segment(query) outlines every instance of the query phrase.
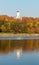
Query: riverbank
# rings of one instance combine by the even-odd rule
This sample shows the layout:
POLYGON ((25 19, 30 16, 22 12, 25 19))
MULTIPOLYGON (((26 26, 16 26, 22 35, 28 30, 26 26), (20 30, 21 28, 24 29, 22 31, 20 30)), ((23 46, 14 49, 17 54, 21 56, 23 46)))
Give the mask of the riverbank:
POLYGON ((24 34, 19 34, 7 33, 0 33, 0 38, 3 37, 20 37, 31 36, 39 36, 39 34, 26 34, 22 33, 24 34))

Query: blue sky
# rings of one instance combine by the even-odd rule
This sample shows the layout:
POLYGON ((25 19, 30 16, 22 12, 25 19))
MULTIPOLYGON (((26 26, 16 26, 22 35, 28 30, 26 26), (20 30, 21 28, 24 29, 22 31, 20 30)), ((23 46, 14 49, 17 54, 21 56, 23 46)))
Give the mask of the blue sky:
POLYGON ((15 16, 16 15, 16 11, 19 10, 21 14, 21 16, 25 16, 34 17, 39 17, 39 0, 0 0, 0 15, 5 14, 3 15, 15 16))

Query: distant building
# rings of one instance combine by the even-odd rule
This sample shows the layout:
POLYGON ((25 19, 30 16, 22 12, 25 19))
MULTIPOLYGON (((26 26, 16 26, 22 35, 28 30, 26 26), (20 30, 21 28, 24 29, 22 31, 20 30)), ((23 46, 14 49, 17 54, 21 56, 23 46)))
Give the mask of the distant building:
POLYGON ((21 17, 20 16, 20 12, 18 11, 17 10, 16 19, 20 19, 21 17))

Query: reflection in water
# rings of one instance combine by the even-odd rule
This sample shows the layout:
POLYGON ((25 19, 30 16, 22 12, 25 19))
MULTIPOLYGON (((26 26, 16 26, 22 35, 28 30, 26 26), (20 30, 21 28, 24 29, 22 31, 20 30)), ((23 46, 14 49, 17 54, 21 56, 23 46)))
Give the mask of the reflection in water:
POLYGON ((16 50, 17 57, 19 58, 20 56, 21 50, 22 52, 29 51, 39 50, 39 40, 0 40, 0 53, 6 53, 14 51, 13 52, 16 50))
POLYGON ((17 49, 16 52, 17 58, 19 59, 22 52, 22 50, 21 49, 17 49))
MULTIPOLYGON (((11 51, 15 51, 16 49, 17 51, 19 50, 19 51, 22 50, 22 52, 25 52, 25 51, 34 51, 34 50, 39 50, 39 40, 0 40, 0 53, 6 53, 11 51), (17 49, 19 49, 17 50, 17 49)), ((20 54, 18 53, 18 54, 20 54)))
POLYGON ((39 40, 0 40, 0 65, 39 65, 39 40), (20 60, 17 60, 18 59, 20 60))

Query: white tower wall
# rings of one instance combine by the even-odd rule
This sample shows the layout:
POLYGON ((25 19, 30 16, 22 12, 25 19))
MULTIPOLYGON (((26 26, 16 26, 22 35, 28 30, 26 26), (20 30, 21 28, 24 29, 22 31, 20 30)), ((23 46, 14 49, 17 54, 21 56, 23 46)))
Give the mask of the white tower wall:
POLYGON ((16 18, 19 19, 20 17, 20 13, 21 12, 17 11, 16 18))

